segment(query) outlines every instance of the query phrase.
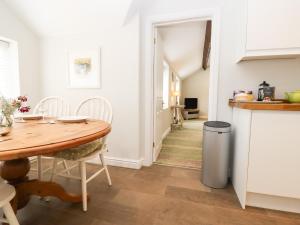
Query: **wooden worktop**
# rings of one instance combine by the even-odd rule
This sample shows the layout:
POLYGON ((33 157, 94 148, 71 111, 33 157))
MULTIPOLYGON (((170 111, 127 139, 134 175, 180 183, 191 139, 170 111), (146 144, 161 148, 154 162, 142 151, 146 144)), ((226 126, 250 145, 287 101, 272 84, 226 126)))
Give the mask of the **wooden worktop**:
POLYGON ((254 110, 270 110, 289 111, 300 111, 300 103, 290 103, 286 102, 282 103, 267 103, 249 102, 236 102, 232 100, 229 100, 229 106, 243 109, 254 110))

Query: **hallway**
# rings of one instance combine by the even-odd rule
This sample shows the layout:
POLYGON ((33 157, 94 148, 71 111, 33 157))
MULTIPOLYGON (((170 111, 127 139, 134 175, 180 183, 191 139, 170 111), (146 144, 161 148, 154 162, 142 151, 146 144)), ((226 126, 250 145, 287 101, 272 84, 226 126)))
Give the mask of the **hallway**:
POLYGON ((195 120, 189 121, 184 121, 183 128, 171 131, 163 141, 162 148, 157 160, 155 163, 162 165, 174 166, 178 167, 196 169, 201 169, 202 155, 202 133, 203 121, 195 120))

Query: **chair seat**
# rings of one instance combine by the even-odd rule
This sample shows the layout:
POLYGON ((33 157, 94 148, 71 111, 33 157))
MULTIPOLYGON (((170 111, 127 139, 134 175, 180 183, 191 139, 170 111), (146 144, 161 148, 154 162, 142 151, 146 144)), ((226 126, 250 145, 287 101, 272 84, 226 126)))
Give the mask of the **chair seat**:
POLYGON ((101 140, 95 140, 97 141, 93 141, 86 144, 80 145, 80 146, 64 150, 65 151, 58 152, 53 155, 53 157, 59 158, 67 160, 71 160, 75 161, 88 156, 96 151, 100 150, 101 149, 103 144, 101 140))
POLYGON ((15 195, 15 191, 14 187, 8 184, 4 183, 0 183, 0 207, 1 207, 11 201, 15 195))

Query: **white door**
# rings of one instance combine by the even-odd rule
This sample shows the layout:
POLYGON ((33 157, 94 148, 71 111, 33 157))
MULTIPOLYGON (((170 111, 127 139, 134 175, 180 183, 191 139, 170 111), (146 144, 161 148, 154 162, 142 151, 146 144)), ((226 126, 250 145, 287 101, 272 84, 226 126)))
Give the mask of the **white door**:
POLYGON ((154 65, 153 69, 154 73, 154 142, 153 157, 153 161, 156 161, 161 149, 161 136, 162 138, 161 130, 162 130, 160 126, 162 125, 163 115, 163 73, 164 69, 163 62, 164 59, 163 54, 163 49, 162 40, 159 34, 155 28, 154 53, 154 65))

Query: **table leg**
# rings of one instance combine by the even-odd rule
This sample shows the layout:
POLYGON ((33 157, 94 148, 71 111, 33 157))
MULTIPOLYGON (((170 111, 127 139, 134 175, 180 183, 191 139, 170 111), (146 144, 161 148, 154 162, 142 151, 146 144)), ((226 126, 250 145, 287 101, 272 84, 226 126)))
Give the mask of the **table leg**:
POLYGON ((42 197, 51 196, 59 198, 63 201, 75 203, 82 203, 82 195, 77 195, 71 194, 66 192, 63 187, 56 183, 52 182, 48 182, 36 180, 29 180, 27 175, 30 169, 30 163, 27 157, 23 159, 19 159, 2 162, 0 166, 0 174, 3 179, 7 180, 9 184, 13 185, 16 189, 16 196, 12 203, 14 210, 20 209, 24 207, 29 201, 31 195, 36 195, 42 197))
POLYGON ((179 119, 178 119, 181 129, 183 126, 183 121, 184 119, 182 115, 181 108, 178 108, 178 113, 179 119))

